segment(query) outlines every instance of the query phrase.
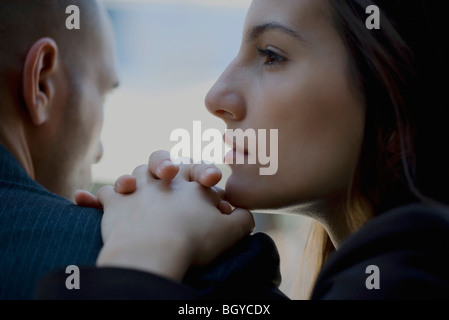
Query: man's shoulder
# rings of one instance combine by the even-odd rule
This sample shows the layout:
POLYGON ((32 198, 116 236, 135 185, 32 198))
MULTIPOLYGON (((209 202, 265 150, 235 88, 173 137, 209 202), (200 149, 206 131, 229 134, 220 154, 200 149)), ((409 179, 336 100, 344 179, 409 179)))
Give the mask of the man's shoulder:
POLYGON ((21 165, 6 148, 0 145, 0 212, 15 214, 28 212, 59 213, 90 213, 99 214, 100 212, 94 209, 79 207, 73 203, 62 197, 47 190, 30 177, 21 165))
POLYGON ((26 246, 32 248, 34 242, 38 243, 42 242, 68 243, 74 239, 80 242, 85 242, 82 235, 91 234, 99 239, 94 240, 99 243, 102 212, 95 209, 81 207, 62 197, 47 190, 29 177, 20 165, 4 148, 0 148, 0 235, 6 240, 2 243, 2 247, 26 246))
POLYGON ((0 148, 0 253, 1 282, 0 299, 30 299, 35 281, 41 276, 59 268, 64 268, 70 265, 94 265, 102 245, 101 232, 101 220, 102 212, 94 209, 80 207, 62 197, 48 191, 30 178, 17 161, 9 154, 0 148))
POLYGON ((102 215, 101 211, 94 209, 77 206, 72 202, 56 194, 55 194, 36 184, 23 182, 24 181, 0 181, 0 212, 10 213, 15 215, 29 212, 47 214, 85 214, 102 215))

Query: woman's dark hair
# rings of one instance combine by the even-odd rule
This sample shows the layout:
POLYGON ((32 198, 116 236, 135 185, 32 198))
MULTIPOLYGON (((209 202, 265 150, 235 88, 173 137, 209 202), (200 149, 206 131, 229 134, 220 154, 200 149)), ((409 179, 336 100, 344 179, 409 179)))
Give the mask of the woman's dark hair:
POLYGON ((370 201, 375 215, 396 206, 415 201, 427 201, 436 203, 449 204, 449 127, 447 118, 449 102, 445 99, 447 80, 449 74, 447 45, 444 40, 447 36, 448 27, 445 22, 445 11, 440 0, 333 0, 335 23, 350 55, 350 71, 354 81, 359 85, 367 110, 365 139, 356 184, 361 195, 370 201), (376 5, 380 10, 380 30, 368 29, 365 24, 367 17, 366 8, 371 5, 376 5))
MULTIPOLYGON (((354 231, 372 217, 381 214, 394 207, 414 202, 422 201, 435 205, 449 205, 449 199, 449 109, 449 102, 446 98, 449 72, 449 54, 446 42, 449 27, 445 20, 443 1, 437 0, 329 0, 335 26, 348 51, 348 72, 358 88, 366 109, 366 129, 359 166, 355 172, 346 207, 348 220, 354 231), (365 22, 369 16, 365 11, 369 5, 376 5, 380 10, 380 29, 367 29, 365 22)), ((314 242, 315 248, 305 248, 311 252, 321 252, 315 259, 316 273, 334 247, 321 226, 321 233, 312 228, 311 236, 322 241, 314 242)))

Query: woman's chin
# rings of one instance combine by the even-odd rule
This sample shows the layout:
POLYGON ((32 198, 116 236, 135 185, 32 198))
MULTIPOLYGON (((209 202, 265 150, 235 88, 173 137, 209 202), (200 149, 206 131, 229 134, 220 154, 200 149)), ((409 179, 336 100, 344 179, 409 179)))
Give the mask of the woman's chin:
POLYGON ((242 172, 234 172, 227 180, 225 188, 226 194, 226 199, 232 206, 249 210, 254 211, 277 213, 302 211, 305 208, 309 207, 311 203, 316 203, 318 198, 314 197, 316 195, 306 193, 305 190, 296 189, 296 191, 292 192, 293 188, 288 187, 283 189, 278 186, 284 185, 272 177, 256 177, 242 174, 242 172))
POLYGON ((232 206, 240 208, 244 208, 248 210, 252 210, 269 209, 273 207, 273 203, 271 203, 272 194, 270 192, 266 192, 265 188, 259 184, 255 183, 252 181, 242 179, 235 176, 231 175, 227 181, 225 189, 226 191, 226 199, 230 202, 232 206))
POLYGON ((249 210, 253 210, 255 203, 257 203, 256 199, 257 194, 254 190, 254 188, 250 188, 243 183, 241 179, 237 179, 235 176, 231 175, 227 181, 225 189, 226 191, 226 199, 232 206, 240 208, 244 208, 249 210))

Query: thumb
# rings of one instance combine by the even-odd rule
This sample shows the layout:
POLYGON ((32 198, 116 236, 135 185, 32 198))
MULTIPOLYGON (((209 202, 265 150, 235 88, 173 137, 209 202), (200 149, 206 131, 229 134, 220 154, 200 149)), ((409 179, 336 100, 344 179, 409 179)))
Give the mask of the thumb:
POLYGON ((101 204, 98 200, 94 195, 87 191, 81 190, 77 190, 75 193, 75 203, 79 206, 98 209, 101 210, 103 209, 101 204))
POLYGON ((239 208, 235 208, 231 214, 227 215, 223 215, 223 217, 227 218, 229 224, 231 228, 230 230, 233 230, 233 236, 235 237, 235 241, 238 241, 249 234, 254 231, 255 227, 255 220, 253 214, 249 211, 245 209, 239 208))

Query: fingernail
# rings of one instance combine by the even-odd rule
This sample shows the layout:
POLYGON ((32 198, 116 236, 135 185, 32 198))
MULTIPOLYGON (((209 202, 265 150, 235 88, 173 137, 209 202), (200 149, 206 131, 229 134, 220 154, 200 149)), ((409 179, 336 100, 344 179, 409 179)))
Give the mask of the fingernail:
POLYGON ((231 214, 233 211, 232 207, 229 202, 222 200, 221 200, 219 205, 220 211, 224 214, 231 214))
POLYGON ((222 172, 216 168, 209 168, 207 169, 202 173, 201 178, 203 179, 211 175, 215 174, 219 174, 222 172))
POLYGON ((169 160, 163 160, 159 165, 157 168, 157 175, 160 175, 165 168, 170 165, 172 165, 172 162, 169 160))

